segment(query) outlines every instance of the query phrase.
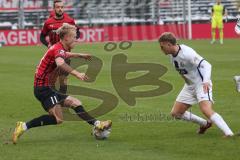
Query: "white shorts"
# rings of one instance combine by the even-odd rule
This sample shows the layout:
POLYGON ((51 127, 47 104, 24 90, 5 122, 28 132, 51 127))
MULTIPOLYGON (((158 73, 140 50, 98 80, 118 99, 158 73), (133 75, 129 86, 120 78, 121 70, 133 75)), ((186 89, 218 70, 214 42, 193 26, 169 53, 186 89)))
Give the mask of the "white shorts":
POLYGON ((203 86, 201 83, 197 85, 189 85, 185 84, 183 88, 177 97, 176 101, 179 102, 187 104, 192 105, 199 103, 199 102, 207 100, 212 102, 213 104, 214 102, 212 96, 212 85, 210 88, 208 92, 206 93, 205 94, 203 90, 203 86))

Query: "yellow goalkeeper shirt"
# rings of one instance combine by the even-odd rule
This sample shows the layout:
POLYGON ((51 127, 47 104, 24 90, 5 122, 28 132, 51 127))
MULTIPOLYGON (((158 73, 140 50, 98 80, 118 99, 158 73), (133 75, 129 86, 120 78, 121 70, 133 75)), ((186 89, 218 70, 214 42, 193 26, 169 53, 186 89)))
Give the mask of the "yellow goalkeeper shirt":
POLYGON ((225 7, 224 6, 220 4, 220 5, 217 4, 213 6, 212 10, 213 14, 213 18, 217 18, 222 19, 225 11, 225 7))

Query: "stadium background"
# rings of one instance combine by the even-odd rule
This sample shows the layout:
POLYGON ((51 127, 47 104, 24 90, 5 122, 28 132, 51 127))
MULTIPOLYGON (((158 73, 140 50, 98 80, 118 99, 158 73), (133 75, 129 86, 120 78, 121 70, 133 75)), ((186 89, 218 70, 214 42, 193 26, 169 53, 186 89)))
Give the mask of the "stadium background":
MULTIPOLYGON (((76 23, 81 27, 80 31, 81 33, 80 42, 100 42, 111 41, 134 40, 154 40, 164 31, 173 31, 179 38, 198 39, 210 38, 211 34, 210 21, 211 7, 215 1, 211 0, 129 0, 65 0, 66 12, 71 16, 76 19, 76 23)), ((30 45, 39 44, 39 33, 44 21, 48 17, 51 10, 53 1, 29 0, 0 0, 0 41, 6 45, 30 45)), ((232 29, 239 13, 239 0, 223 0, 222 2, 228 10, 227 22, 224 29, 226 38, 235 38, 237 36, 232 29)))
MULTIPOLYGON (((47 48, 39 43, 39 33, 44 21, 48 17, 52 7, 52 1, 28 0, 22 1, 23 6, 19 8, 19 0, 0 0, 0 41, 5 44, 0 49, 0 154, 0 160, 59 160, 64 159, 77 160, 81 159, 86 160, 100 159, 129 160, 203 160, 207 159, 216 160, 239 160, 240 141, 239 137, 227 139, 222 138, 222 134, 216 126, 208 130, 206 134, 201 136, 195 133, 199 126, 181 121, 173 120, 169 114, 174 101, 184 83, 169 62, 169 57, 162 54, 156 39, 163 31, 171 31, 177 34, 179 42, 192 47, 212 64, 213 68, 212 76, 215 102, 214 109, 220 113, 235 133, 240 132, 239 121, 240 110, 239 105, 239 94, 235 90, 235 85, 233 81, 233 75, 239 75, 240 62, 239 64, 240 54, 239 39, 234 32, 234 27, 239 11, 239 0, 222 0, 229 12, 228 21, 225 25, 225 38, 223 46, 218 43, 210 45, 211 30, 210 25, 210 13, 213 0, 191 0, 192 34, 193 41, 189 39, 188 1, 178 0, 121 0, 92 0, 66 1, 66 12, 74 17, 81 30, 82 36, 79 43, 73 51, 90 53, 101 60, 103 64, 94 82, 81 82, 70 76, 69 84, 107 92, 117 97, 119 102, 116 108, 110 112, 97 118, 101 120, 109 119, 113 121, 112 133, 109 139, 105 141, 97 141, 91 135, 91 126, 81 121, 67 121, 58 126, 48 126, 30 130, 21 137, 17 145, 11 144, 11 135, 17 121, 25 121, 46 113, 35 98, 33 94, 33 78, 36 67, 47 48), (127 56, 127 63, 153 63, 165 66, 168 70, 160 79, 172 84, 173 88, 169 93, 160 96, 145 98, 136 98, 136 106, 129 106, 118 94, 113 84, 112 73, 113 57, 123 54, 127 56), (131 48, 124 50, 119 49, 122 40, 138 40, 133 42, 131 48), (110 52, 103 49, 108 41, 115 41, 116 49, 110 52), (104 43, 84 43, 83 42, 97 42, 101 41, 104 43)), ((95 108, 100 104, 100 100, 81 95, 74 95, 81 100, 88 111, 95 108)), ((138 86, 133 88, 133 91, 146 91, 154 88, 154 86, 138 86)), ((143 75, 145 71, 127 73, 127 78, 135 78, 143 75)), ((191 111, 196 114, 204 117, 197 106, 192 106, 191 111)), ((76 69, 84 72, 87 66, 82 66, 76 69)))

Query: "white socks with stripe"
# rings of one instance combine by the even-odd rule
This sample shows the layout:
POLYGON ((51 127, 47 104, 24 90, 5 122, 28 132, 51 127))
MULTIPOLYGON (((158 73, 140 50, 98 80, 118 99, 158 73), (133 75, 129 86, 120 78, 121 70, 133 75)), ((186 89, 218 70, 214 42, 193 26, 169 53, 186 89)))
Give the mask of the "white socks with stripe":
POLYGON ((182 114, 181 119, 188 121, 192 121, 191 122, 199 124, 201 126, 206 126, 207 124, 207 120, 204 119, 188 111, 187 112, 186 110, 184 114, 182 114))
POLYGON ((211 121, 220 129, 224 132, 225 136, 231 136, 235 135, 233 133, 226 123, 223 119, 218 113, 214 113, 210 118, 211 121))

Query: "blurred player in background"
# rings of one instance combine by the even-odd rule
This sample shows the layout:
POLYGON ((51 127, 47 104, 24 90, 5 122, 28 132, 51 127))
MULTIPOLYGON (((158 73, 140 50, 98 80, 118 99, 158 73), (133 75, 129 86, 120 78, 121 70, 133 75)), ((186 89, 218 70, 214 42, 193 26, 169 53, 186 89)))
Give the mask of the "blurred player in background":
POLYGON ((211 20, 212 35, 212 39, 211 44, 215 43, 216 39, 216 28, 218 28, 219 32, 220 40, 220 44, 223 44, 224 33, 223 30, 224 26, 223 21, 223 16, 227 17, 227 11, 223 5, 221 4, 221 0, 216 0, 216 4, 212 7, 211 20))
POLYGON ((92 117, 85 111, 81 101, 71 96, 65 95, 59 93, 54 90, 56 80, 58 77, 58 71, 61 70, 70 74, 71 74, 80 80, 85 80, 89 78, 84 74, 86 73, 81 73, 76 70, 72 69, 66 62, 65 64, 65 59, 70 57, 75 58, 82 58, 90 60, 91 56, 89 54, 73 53, 69 51, 74 48, 76 41, 76 27, 65 23, 56 31, 60 38, 60 42, 57 43, 49 48, 41 60, 38 66, 35 74, 34 83, 34 94, 36 98, 40 101, 44 110, 49 113, 33 119, 27 122, 18 122, 13 134, 12 139, 13 143, 16 144, 20 136, 26 131, 32 128, 37 127, 48 125, 54 125, 59 124, 63 122, 63 118, 62 107, 69 107, 73 109, 79 117, 87 122, 91 125, 100 130, 109 129, 112 123, 110 120, 106 121, 99 121, 92 117))
POLYGON ((199 134, 203 134, 213 123, 223 132, 225 137, 233 136, 233 133, 221 116, 212 109, 213 100, 212 97, 212 92, 211 69, 211 65, 203 58, 199 55, 191 48, 185 45, 178 45, 175 36, 171 33, 167 32, 163 33, 159 39, 161 49, 166 55, 170 55, 172 63, 183 78, 185 80, 185 84, 182 90, 178 96, 174 105, 171 112, 171 115, 176 118, 181 119, 195 123, 200 125, 198 132, 199 134), (190 107, 198 102, 201 112, 210 120, 206 120, 194 114, 187 111, 190 107))
MULTIPOLYGON (((240 91, 240 75, 236 75, 235 77, 234 75, 234 80, 236 84, 236 89, 239 93, 240 91)), ((240 37, 240 18, 238 18, 238 20, 235 26, 235 31, 240 37)))
POLYGON ((45 46, 49 47, 56 43, 60 40, 58 35, 56 34, 56 30, 60 27, 61 27, 63 23, 67 23, 76 26, 77 38, 78 39, 80 35, 80 33, 77 26, 76 25, 74 19, 69 16, 68 14, 64 13, 64 5, 62 1, 63 0, 55 0, 53 4, 53 11, 55 12, 51 12, 49 17, 45 22, 40 35, 40 40, 45 46), (49 43, 46 39, 46 37, 49 37, 49 43))
MULTIPOLYGON (((56 16, 55 11, 56 10, 52 10, 49 15, 49 18, 54 17, 56 16)), ((66 12, 63 12, 63 16, 69 16, 71 18, 66 12)))

